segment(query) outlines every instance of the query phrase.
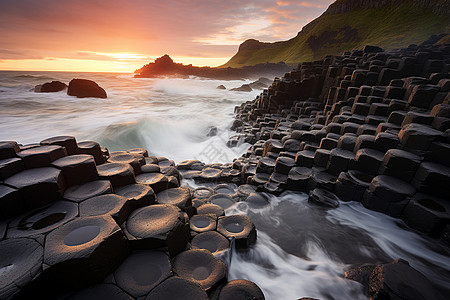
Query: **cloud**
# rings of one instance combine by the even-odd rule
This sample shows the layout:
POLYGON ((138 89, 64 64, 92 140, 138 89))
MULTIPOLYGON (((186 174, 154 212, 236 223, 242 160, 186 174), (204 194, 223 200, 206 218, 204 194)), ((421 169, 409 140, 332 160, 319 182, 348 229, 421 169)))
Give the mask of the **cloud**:
POLYGON ((272 41, 293 37, 309 20, 319 16, 333 0, 307 1, 269 0, 164 0, 136 0, 132 1, 114 0, 92 0, 88 1, 78 0, 22 0, 18 1, 0 0, 0 44, 3 50, 0 50, 0 59, 40 58, 39 57, 85 58, 102 60, 121 59, 107 54, 125 53, 138 55, 137 59, 159 56, 165 53, 175 56, 188 56, 193 53, 201 57, 230 57, 235 53, 238 44, 249 38, 272 41))

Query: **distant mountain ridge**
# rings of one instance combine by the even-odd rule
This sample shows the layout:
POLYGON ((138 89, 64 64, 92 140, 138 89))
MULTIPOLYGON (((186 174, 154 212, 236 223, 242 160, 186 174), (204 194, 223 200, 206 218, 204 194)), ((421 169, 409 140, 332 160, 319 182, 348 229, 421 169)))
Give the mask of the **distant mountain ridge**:
POLYGON ((411 44, 421 44, 434 35, 438 36, 437 41, 441 38, 447 39, 446 35, 450 34, 450 0, 337 0, 329 6, 327 10, 319 17, 303 27, 296 37, 289 40, 272 43, 266 43, 251 39, 244 42, 240 45, 237 53, 222 67, 240 67, 269 62, 273 63, 282 62, 293 65, 305 61, 311 61, 322 58, 327 55, 338 55, 345 51, 356 49, 361 49, 369 43, 387 49, 406 47, 411 44))

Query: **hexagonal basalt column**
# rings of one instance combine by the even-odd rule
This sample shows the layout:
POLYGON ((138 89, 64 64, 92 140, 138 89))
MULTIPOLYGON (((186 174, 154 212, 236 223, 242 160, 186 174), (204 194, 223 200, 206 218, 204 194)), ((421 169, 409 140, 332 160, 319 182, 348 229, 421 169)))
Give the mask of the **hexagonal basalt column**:
POLYGON ((224 210, 221 206, 214 204, 210 203, 206 203, 197 208, 197 212, 199 215, 202 214, 213 214, 217 216, 217 217, 224 216, 225 214, 224 210))
POLYGON ((141 251, 132 254, 120 265, 114 273, 114 277, 119 287, 135 298, 141 297, 146 295, 160 283, 171 275, 171 266, 168 255, 166 253, 158 251, 141 251))
POLYGON ((109 163, 123 163, 130 164, 133 168, 135 174, 137 175, 141 173, 142 173, 141 168, 142 165, 145 165, 145 161, 144 156, 136 153, 135 154, 122 151, 118 151, 116 152, 112 152, 110 153, 110 157, 108 160, 109 163))
POLYGON ((65 190, 65 183, 61 171, 55 168, 49 167, 44 168, 38 168, 26 170, 8 178, 4 183, 8 185, 17 188, 25 202, 25 206, 30 209, 42 206, 60 199, 65 190))
POLYGON ((112 218, 108 216, 102 216, 100 217, 81 217, 63 225, 48 234, 45 240, 45 245, 44 260, 45 266, 44 271, 54 283, 70 288, 83 286, 101 281, 119 265, 122 260, 126 257, 129 251, 128 242, 120 228, 112 218))
POLYGON ((65 299, 70 300, 88 300, 103 299, 126 300, 131 300, 130 296, 127 294, 117 286, 113 284, 101 283, 103 284, 99 284, 93 285, 79 291, 75 294, 65 299))
POLYGON ((98 174, 95 162, 93 156, 85 154, 80 154, 78 155, 72 155, 61 158, 53 162, 51 165, 61 170, 62 170, 67 186, 79 185, 80 184, 96 180, 98 178, 98 174))
POLYGON ((130 201, 130 207, 131 211, 146 206, 156 203, 156 196, 152 188, 146 185, 140 184, 133 184, 127 185, 116 189, 115 194, 128 198, 130 201))
POLYGON ((167 247, 172 257, 184 250, 189 239, 189 231, 186 225, 185 219, 183 214, 179 208, 173 205, 165 204, 157 204, 150 206, 144 207, 134 211, 129 217, 124 227, 125 232, 131 243, 132 249, 153 249, 167 247))
POLYGON ((252 221, 247 216, 241 215, 234 215, 232 216, 225 216, 218 219, 217 231, 222 234, 229 239, 235 239, 236 248, 240 249, 244 249, 255 243, 257 238, 257 235, 255 227, 252 221))
POLYGON ((226 250, 229 249, 230 244, 229 240, 219 233, 215 231, 207 231, 209 232, 204 232, 197 235, 192 239, 191 244, 192 249, 204 249, 209 251, 214 255, 226 250))
POLYGON ((20 148, 16 141, 0 141, 0 159, 3 159, 17 157, 17 152, 21 151, 20 150, 20 148))
POLYGON ((126 185, 135 183, 135 178, 133 169, 130 164, 124 163, 106 163, 97 167, 98 172, 100 179, 106 180, 110 181, 113 187, 118 187, 126 185))
POLYGON ((225 280, 227 275, 227 269, 224 263, 213 255, 208 250, 201 249, 184 251, 175 257, 173 265, 173 269, 176 274, 185 279, 191 281, 200 285, 203 290, 207 291, 217 284, 225 280))
POLYGON ((213 214, 202 214, 198 215, 194 215, 190 220, 190 228, 191 230, 199 233, 204 232, 211 231, 216 229, 217 221, 217 215, 213 214))
POLYGON ((64 194, 64 199, 75 202, 81 202, 85 200, 99 195, 112 193, 112 186, 109 180, 98 180, 75 186, 68 188, 64 194))
POLYGON ((7 238, 32 237, 45 234, 67 222, 74 219, 78 214, 78 206, 74 203, 66 201, 57 201, 45 207, 37 209, 31 212, 29 212, 11 221, 7 233, 7 238))
POLYGON ((0 257, 0 299, 9 299, 21 289, 29 283, 34 277, 38 275, 42 267, 44 249, 39 243, 32 239, 24 238, 19 238, 15 239, 11 239, 0 242, 0 253, 3 253, 0 257))
POLYGON ((230 207, 236 203, 236 202, 231 196, 223 194, 215 194, 208 199, 208 202, 215 204, 223 208, 224 210, 230 207))
POLYGON ((208 300, 209 298, 205 291, 201 287, 200 285, 194 282, 175 276, 171 277, 164 281, 150 292, 144 300, 160 300, 173 299, 196 300, 208 300))
POLYGON ((140 184, 148 185, 149 186, 153 189, 155 193, 158 193, 162 191, 167 189, 169 184, 168 179, 167 177, 160 173, 145 173, 138 175, 136 178, 136 182, 140 184))
POLYGON ((67 153, 64 147, 59 146, 55 145, 49 146, 42 146, 36 147, 26 150, 22 151, 16 154, 23 159, 22 160, 26 168, 31 169, 29 168, 33 168, 48 167, 54 161, 60 158, 67 156, 67 153))
POLYGON ((112 217, 119 225, 123 224, 128 217, 131 212, 131 201, 127 198, 118 195, 112 194, 106 194, 87 199, 79 205, 80 216, 82 217, 107 215, 112 217))
POLYGON ((97 165, 103 164, 105 161, 100 145, 98 143, 91 141, 84 141, 78 143, 79 150, 78 150, 80 154, 89 154, 93 156, 97 165))
POLYGON ((187 212, 192 209, 191 193, 188 187, 181 187, 177 188, 172 188, 159 192, 156 196, 158 203, 165 204, 170 204, 174 205, 187 212))
POLYGON ((78 153, 78 146, 75 137, 69 136, 58 136, 50 138, 44 140, 39 143, 44 146, 47 145, 56 145, 64 147, 69 155, 79 154, 78 153))
POLYGON ((8 219, 16 216, 21 214, 25 210, 25 205, 23 200, 17 189, 4 185, 0 184, 0 220, 8 219))
POLYGON ((23 171, 25 167, 22 160, 19 158, 9 158, 5 159, 0 159, 0 180, 4 180, 13 175, 21 171, 23 171))
POLYGON ((253 282, 246 280, 241 279, 235 280, 230 281, 222 287, 218 296, 217 300, 245 299, 260 300, 264 300, 265 298, 263 293, 259 287, 253 282))

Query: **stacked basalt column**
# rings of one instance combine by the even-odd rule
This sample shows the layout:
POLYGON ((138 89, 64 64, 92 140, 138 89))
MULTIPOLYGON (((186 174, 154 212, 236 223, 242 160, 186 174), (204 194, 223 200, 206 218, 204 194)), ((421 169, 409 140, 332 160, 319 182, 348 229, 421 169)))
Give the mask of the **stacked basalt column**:
POLYGON ((74 137, 62 136, 48 139, 36 144, 23 146, 11 141, 0 142, 0 286, 0 299, 28 299, 37 297, 54 298, 83 299, 87 296, 102 299, 118 298, 131 299, 207 299, 211 296, 251 294, 256 299, 264 299, 262 292, 255 284, 245 280, 227 281, 227 265, 216 256, 230 248, 230 242, 234 240, 237 249, 245 249, 256 241, 256 228, 246 216, 224 216, 224 209, 238 200, 236 185, 219 185, 206 200, 204 191, 180 187, 180 174, 173 161, 163 157, 152 157, 142 148, 110 153, 97 143, 89 141, 77 143, 74 137))
POLYGON ((312 202, 334 207, 337 199, 348 201, 361 201, 365 207, 402 219, 412 228, 449 240, 450 222, 450 45, 430 46, 413 46, 389 52, 373 47, 346 53, 339 57, 327 57, 321 61, 299 65, 297 69, 274 82, 271 87, 254 100, 236 108, 237 120, 233 127, 248 140, 255 141, 247 153, 233 162, 233 167, 241 171, 245 182, 257 186, 257 190, 278 193, 288 189, 311 193, 312 202), (300 82, 317 82, 322 86, 311 85, 307 91, 299 89, 291 94, 287 88, 300 82), (283 95, 285 101, 278 101, 279 105, 269 105, 275 95, 283 95))

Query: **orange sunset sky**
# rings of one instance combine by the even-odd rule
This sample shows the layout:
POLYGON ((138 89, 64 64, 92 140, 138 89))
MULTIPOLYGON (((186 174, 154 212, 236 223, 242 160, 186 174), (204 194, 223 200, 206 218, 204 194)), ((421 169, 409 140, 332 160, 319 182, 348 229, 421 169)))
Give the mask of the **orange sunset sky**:
POLYGON ((324 12, 332 0, 307 0, 303 1, 275 0, 167 0, 160 1, 128 0, 0 0, 0 70, 34 70, 116 72, 131 72, 167 52, 175 61, 187 64, 217 66, 223 64, 236 53, 239 44, 250 38, 266 41, 284 40, 295 36, 303 26, 324 12))

